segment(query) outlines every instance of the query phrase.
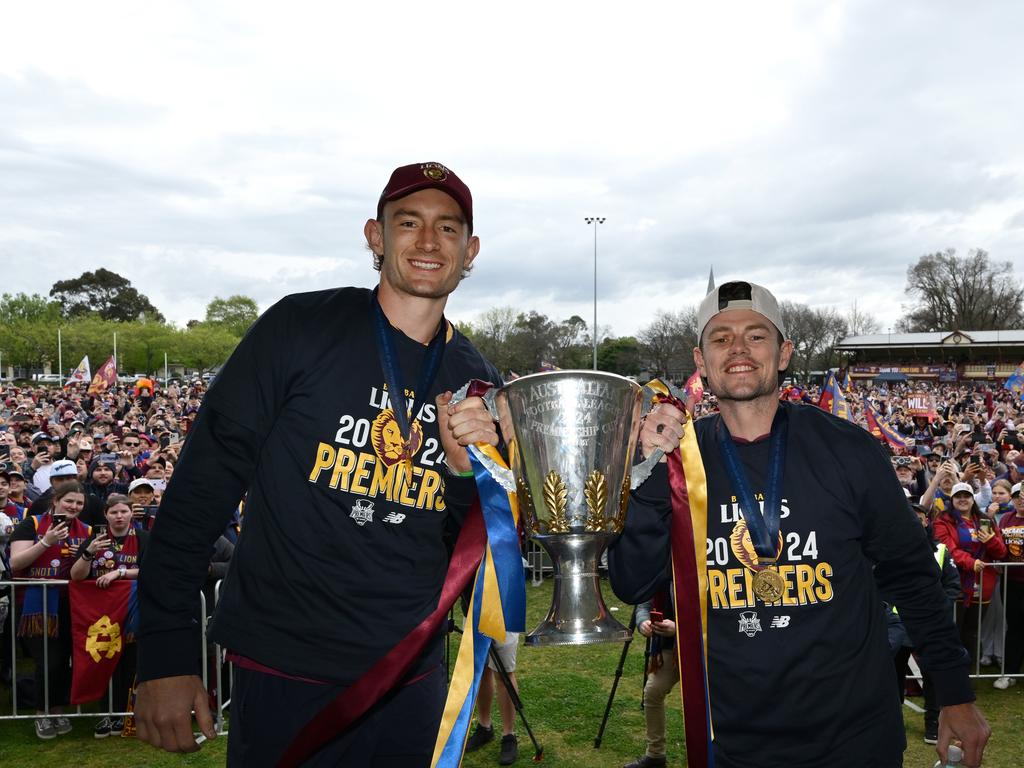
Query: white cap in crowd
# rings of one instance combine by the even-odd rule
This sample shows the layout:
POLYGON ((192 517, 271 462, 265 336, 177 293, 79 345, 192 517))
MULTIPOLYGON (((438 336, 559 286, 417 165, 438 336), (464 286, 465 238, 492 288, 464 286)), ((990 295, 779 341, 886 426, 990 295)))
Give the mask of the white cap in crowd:
POLYGON ((153 481, 147 478, 138 478, 130 482, 128 489, 129 493, 140 487, 149 487, 152 491, 155 487, 153 481))
POLYGON ((959 493, 969 493, 973 498, 974 490, 970 484, 964 482, 960 482, 953 485, 951 491, 950 496, 952 497, 959 493))
POLYGON ((70 460, 64 459, 53 462, 49 474, 49 478, 60 477, 76 477, 78 474, 76 463, 70 460))

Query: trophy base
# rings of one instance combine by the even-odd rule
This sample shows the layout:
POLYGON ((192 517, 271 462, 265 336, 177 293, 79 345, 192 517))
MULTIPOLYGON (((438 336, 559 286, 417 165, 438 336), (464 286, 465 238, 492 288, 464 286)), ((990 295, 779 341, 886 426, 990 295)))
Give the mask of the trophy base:
POLYGON ((630 631, 611 616, 603 599, 597 565, 601 554, 614 535, 596 534, 538 535, 534 537, 548 551, 554 567, 554 588, 551 606, 546 617, 525 639, 526 645, 577 645, 607 642, 623 642, 631 637, 630 631))

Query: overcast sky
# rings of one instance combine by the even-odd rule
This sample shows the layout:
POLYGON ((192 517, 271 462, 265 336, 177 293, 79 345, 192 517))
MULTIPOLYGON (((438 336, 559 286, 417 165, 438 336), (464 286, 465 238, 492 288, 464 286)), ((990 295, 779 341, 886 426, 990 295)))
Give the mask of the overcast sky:
POLYGON ((1024 272, 1024 44, 1024 4, 1017 2, 725 2, 624 3, 485 3, 39 2, 9 4, 0 25, 0 250, 4 291, 47 293, 53 283, 102 266, 124 275, 176 324, 202 317, 211 298, 243 292, 265 308, 286 293, 376 282, 361 231, 392 168, 432 159, 451 167, 472 188, 482 249, 474 272, 449 301, 448 317, 469 321, 493 305, 539 310, 553 318, 592 317, 594 235, 584 216, 607 216, 598 233, 598 314, 616 335, 633 334, 657 311, 698 303, 712 265, 718 280, 743 277, 768 285, 779 297, 847 311, 854 299, 886 328, 900 316, 907 267, 926 251, 981 247, 1024 272))

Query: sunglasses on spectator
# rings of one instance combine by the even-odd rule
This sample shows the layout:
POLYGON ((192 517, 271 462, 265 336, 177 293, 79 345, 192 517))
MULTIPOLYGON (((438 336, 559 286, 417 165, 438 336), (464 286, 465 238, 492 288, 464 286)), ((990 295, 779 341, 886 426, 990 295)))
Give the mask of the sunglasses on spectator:
POLYGON ((121 444, 126 447, 136 447, 140 445, 140 442, 136 441, 133 442, 125 441, 121 444))

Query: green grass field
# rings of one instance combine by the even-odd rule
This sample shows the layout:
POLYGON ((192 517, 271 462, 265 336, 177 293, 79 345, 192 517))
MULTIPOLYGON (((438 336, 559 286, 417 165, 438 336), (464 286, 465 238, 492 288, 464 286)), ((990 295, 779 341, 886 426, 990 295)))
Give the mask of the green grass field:
MULTIPOLYGON (((631 646, 600 750, 593 747, 621 652, 622 645, 599 645, 570 648, 519 648, 518 672, 526 716, 545 753, 542 764, 555 768, 616 768, 643 753, 643 714, 640 709, 643 645, 638 639, 631 646)), ((18 768, 23 766, 93 768, 148 766, 222 766, 225 761, 226 737, 204 745, 200 753, 184 756, 163 754, 131 739, 108 738, 99 742, 91 737, 95 718, 76 719, 74 733, 43 743, 34 737, 31 721, 0 721, 0 766, 18 768)), ((1024 684, 1003 691, 994 690, 988 680, 976 683, 980 707, 992 726, 993 736, 986 753, 987 768, 1014 768, 1024 763, 1024 684)), ((932 768, 936 759, 933 747, 923 744, 923 716, 904 709, 909 745, 905 759, 905 768, 932 768)), ((669 765, 683 766, 682 719, 677 708, 668 714, 669 765)), ((540 621, 548 606, 550 584, 535 589, 528 586, 528 630, 540 621)), ((497 765, 498 740, 464 759, 464 767, 475 768, 497 765)), ((520 747, 519 766, 529 763, 534 751, 522 723, 517 725, 520 747)), ((621 622, 628 623, 630 608, 616 601, 606 587, 606 596, 621 622)), ((452 639, 452 660, 457 652, 458 637, 452 639)), ((0 686, 4 702, 9 702, 9 690, 0 686)))

